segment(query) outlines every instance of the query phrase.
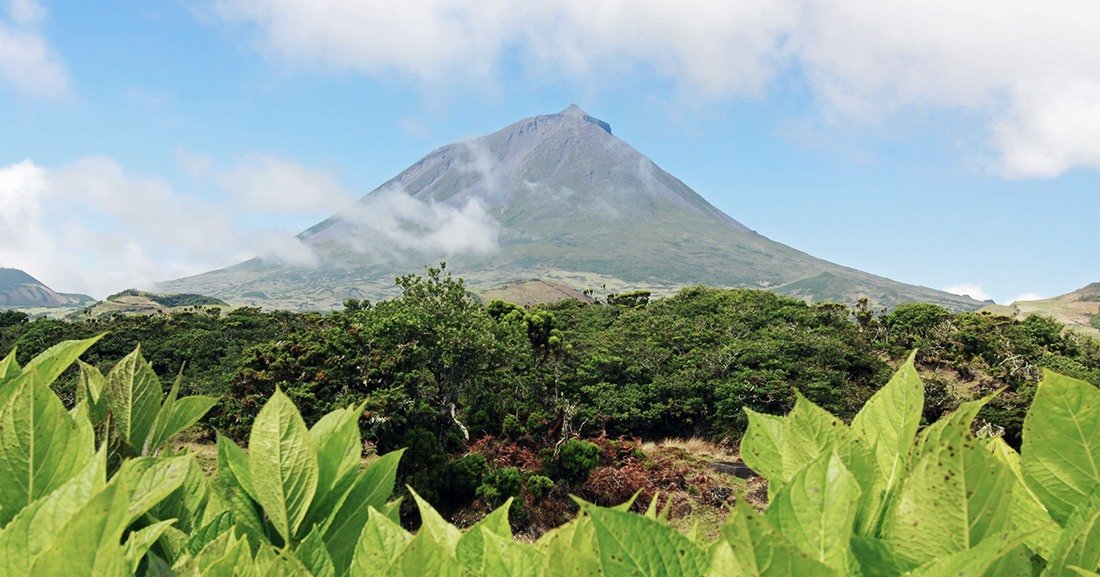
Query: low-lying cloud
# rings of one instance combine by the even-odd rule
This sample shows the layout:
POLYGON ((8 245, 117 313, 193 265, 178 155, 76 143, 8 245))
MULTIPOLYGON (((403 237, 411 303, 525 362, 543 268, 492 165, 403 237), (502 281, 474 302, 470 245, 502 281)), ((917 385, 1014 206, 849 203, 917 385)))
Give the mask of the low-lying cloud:
POLYGON ((412 254, 426 254, 434 256, 452 256, 460 254, 488 255, 498 249, 498 224, 489 213, 481 200, 473 197, 460 206, 455 206, 418 199, 408 194, 398 185, 372 194, 339 215, 352 229, 335 226, 333 231, 341 236, 332 239, 335 243, 360 254, 377 259, 396 259, 412 254))
POLYGON ((536 81, 559 83, 564 78, 590 89, 607 84, 609 79, 658 77, 694 101, 762 97, 784 91, 796 98, 808 93, 821 120, 868 128, 925 114, 963 115, 986 127, 969 145, 989 152, 992 170, 1006 177, 1051 178, 1075 167, 1100 168, 1100 15, 1100 4, 1086 1, 1039 3, 1022 0, 933 1, 901 3, 854 0, 773 0, 761 2, 668 2, 664 0, 611 0, 596 3, 578 0, 424 0, 415 2, 280 0, 211 0, 211 12, 219 19, 250 31, 261 51, 297 68, 378 76, 405 76, 426 86, 453 90, 458 86, 479 87, 499 81, 500 71, 517 63, 536 81))
POLYGON ((206 272, 257 256, 301 268, 321 265, 317 252, 294 234, 297 230, 276 226, 295 215, 301 229, 337 211, 356 228, 353 233, 337 239, 347 248, 376 259, 390 259, 409 254, 453 255, 489 253, 497 248, 497 224, 476 198, 458 207, 418 200, 395 186, 355 203, 355 194, 327 172, 268 155, 247 155, 224 167, 203 155, 182 153, 180 163, 195 169, 196 182, 207 194, 181 192, 160 178, 134 175, 110 157, 89 157, 52 169, 27 160, 0 168, 0 265, 24 269, 58 291, 87 293, 99 298, 129 287, 149 288, 160 281, 206 272))

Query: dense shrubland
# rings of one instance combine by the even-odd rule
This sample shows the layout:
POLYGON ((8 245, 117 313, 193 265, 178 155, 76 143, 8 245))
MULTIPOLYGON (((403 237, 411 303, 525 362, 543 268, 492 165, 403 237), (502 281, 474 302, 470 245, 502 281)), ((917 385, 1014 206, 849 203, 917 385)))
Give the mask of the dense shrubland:
MULTIPOLYGON (((401 450, 364 461, 359 422, 364 416, 364 404, 340 407, 308 423, 279 387, 263 403, 248 430, 246 447, 219 435, 215 468, 207 476, 192 453, 175 450, 173 439, 207 413, 216 399, 181 395, 179 378, 166 394, 152 366, 136 350, 105 372, 78 362, 73 405, 67 407, 51 386, 96 340, 62 342, 20 366, 14 353, 0 361, 0 572, 6 575, 187 576, 507 576, 802 577, 889 576, 1090 577, 1100 566, 1100 389, 1091 383, 1046 372, 1024 417, 1020 451, 986 428, 975 434, 975 417, 997 394, 960 404, 956 410, 922 428, 925 388, 911 358, 858 410, 849 425, 800 394, 785 417, 748 410, 742 456, 768 480, 769 503, 763 514, 738 500, 716 539, 673 530, 655 499, 642 514, 629 512, 630 501, 608 509, 579 500, 577 517, 532 542, 514 541, 509 519, 523 483, 547 491, 553 483, 506 468, 492 472, 495 510, 464 531, 448 523, 423 497, 409 490, 420 520, 415 534, 399 525, 400 498, 392 500, 401 450)), ((584 441, 572 439, 559 450, 561 474, 577 481, 600 455, 584 441)))
MULTIPOLYGON (((300 410, 306 422, 313 422, 332 411, 362 404, 361 435, 381 453, 405 449, 397 475, 450 519, 515 498, 512 517, 519 527, 547 528, 574 514, 571 492, 606 503, 609 486, 644 488, 643 503, 657 490, 642 477, 676 476, 633 454, 638 442, 672 436, 701 436, 736 446, 748 424, 744 409, 775 414, 792 409, 797 393, 841 419, 850 419, 912 349, 920 348, 914 363, 926 383, 922 423, 929 423, 962 404, 1001 391, 976 415, 979 422, 1019 448, 1026 409, 1034 395, 1043 367, 1100 385, 1100 345, 1040 316, 1020 321, 979 313, 953 314, 936 305, 908 304, 888 312, 831 304, 811 304, 761 291, 688 288, 671 297, 652 299, 645 293, 618 294, 597 305, 568 301, 527 309, 497 301, 482 305, 443 269, 429 269, 427 275, 398 278, 403 296, 384 302, 349 301, 344 310, 326 314, 269 312, 246 308, 223 314, 209 308, 165 315, 80 321, 29 320, 17 314, 0 315, 0 348, 18 347, 17 360, 24 363, 56 342, 108 332, 82 358, 104 372, 139 343, 156 374, 184 374, 181 392, 220 398, 204 421, 227 438, 246 444, 255 416, 278 387, 300 410), (600 449, 594 460, 573 442, 586 439, 600 449), (621 471, 638 471, 634 478, 624 479, 621 471)), ((77 370, 62 374, 56 388, 66 402, 76 402, 77 370)), ((415 522, 416 508, 408 501, 401 510, 405 523, 415 522)))

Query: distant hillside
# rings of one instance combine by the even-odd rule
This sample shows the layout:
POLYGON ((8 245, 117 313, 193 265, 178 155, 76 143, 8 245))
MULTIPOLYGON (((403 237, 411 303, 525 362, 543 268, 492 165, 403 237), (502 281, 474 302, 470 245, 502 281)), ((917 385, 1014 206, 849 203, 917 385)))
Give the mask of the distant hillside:
POLYGON ((1093 336, 1100 337, 1100 282, 1096 282, 1067 294, 1047 299, 1032 301, 1019 301, 1009 305, 995 305, 987 306, 983 310, 1016 318, 1022 318, 1035 314, 1051 317, 1072 329, 1093 336))
MULTIPOLYGON (((716 208, 691 188, 612 133, 610 126, 573 105, 561 112, 522 119, 494 133, 436 149, 347 209, 302 232, 297 238, 314 254, 316 267, 296 266, 270 259, 255 259, 224 269, 161 284, 160 291, 207 293, 232 302, 301 309, 336 308, 347 298, 379 299, 394 294, 393 277, 443 261, 475 291, 525 279, 539 279, 580 291, 622 292, 641 289, 664 295, 688 285, 766 289, 815 301, 853 303, 865 296, 875 305, 891 307, 907 301, 927 301, 958 311, 981 308, 979 301, 928 288, 906 284, 825 261, 767 238, 716 208)), ((767 191, 741 191, 746 196, 767 191)))
POLYGON ((530 279, 496 286, 480 290, 475 289, 474 293, 487 303, 492 300, 501 300, 524 306, 551 303, 568 299, 591 303, 594 299, 583 292, 567 286, 537 279, 530 279))
POLYGON ((79 313, 82 316, 100 317, 115 314, 124 314, 145 315, 171 312, 192 307, 214 307, 219 308, 230 307, 227 303, 221 299, 195 294, 164 294, 141 291, 134 289, 129 289, 110 296, 106 300, 96 303, 79 313))
POLYGON ((96 300, 88 295, 59 293, 53 290, 22 270, 11 268, 0 268, 0 308, 37 309, 67 308, 83 306, 96 300))

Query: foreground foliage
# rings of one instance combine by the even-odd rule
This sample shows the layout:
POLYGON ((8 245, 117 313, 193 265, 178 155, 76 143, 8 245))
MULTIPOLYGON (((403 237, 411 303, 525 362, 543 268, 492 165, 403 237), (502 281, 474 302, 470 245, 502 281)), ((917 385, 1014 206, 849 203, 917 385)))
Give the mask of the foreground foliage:
POLYGON ((397 524, 398 501, 391 500, 400 452, 388 453, 363 466, 358 423, 364 407, 350 406, 328 413, 308 428, 292 401, 278 389, 264 404, 251 427, 247 452, 228 438, 219 437, 216 470, 208 479, 191 454, 172 452, 170 440, 211 408, 212 398, 178 396, 179 382, 166 394, 151 367, 136 350, 105 375, 81 363, 77 403, 68 411, 50 386, 95 340, 64 342, 20 367, 12 354, 0 362, 0 575, 203 575, 282 575, 303 577, 448 575, 769 576, 1089 576, 1100 566, 1100 391, 1092 384, 1048 372, 1040 385, 1024 424, 1022 451, 1016 452, 999 437, 974 436, 971 422, 989 397, 967 404, 920 431, 924 389, 910 359, 847 425, 801 396, 785 418, 749 411, 743 458, 770 480, 771 505, 763 516, 739 501, 715 542, 673 531, 653 505, 645 515, 582 503, 578 518, 531 543, 514 542, 508 520, 510 500, 465 532, 453 527, 413 491, 422 524, 415 534, 397 524))

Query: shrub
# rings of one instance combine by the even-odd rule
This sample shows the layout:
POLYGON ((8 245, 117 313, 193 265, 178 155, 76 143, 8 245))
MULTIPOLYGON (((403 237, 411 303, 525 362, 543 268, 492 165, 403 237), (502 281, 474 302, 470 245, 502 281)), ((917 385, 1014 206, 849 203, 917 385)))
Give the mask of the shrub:
POLYGON ((528 477, 526 483, 526 489, 536 500, 540 500, 550 493, 554 487, 553 480, 545 476, 536 474, 528 477))
POLYGON ((597 445, 580 439, 570 439, 562 445, 558 459, 560 478, 569 482, 578 484, 586 481, 590 473, 599 463, 600 450, 597 445))

